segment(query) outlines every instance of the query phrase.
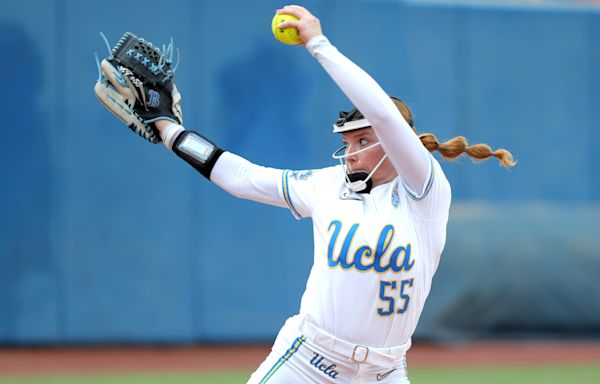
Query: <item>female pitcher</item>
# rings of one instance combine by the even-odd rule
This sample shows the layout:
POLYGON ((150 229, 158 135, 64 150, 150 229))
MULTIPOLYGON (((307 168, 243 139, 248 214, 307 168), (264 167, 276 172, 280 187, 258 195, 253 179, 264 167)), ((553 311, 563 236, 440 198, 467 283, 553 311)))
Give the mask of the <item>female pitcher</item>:
POLYGON ((298 28, 303 44, 357 108, 341 114, 332 129, 341 136, 344 147, 334 153, 341 165, 310 171, 287 171, 258 166, 232 153, 223 151, 203 137, 167 120, 156 123, 164 143, 217 185, 235 196, 287 208, 297 219, 311 217, 314 230, 314 261, 298 315, 289 318, 279 333, 268 357, 252 375, 248 384, 356 383, 409 383, 406 367, 406 356, 444 246, 451 194, 450 186, 439 164, 429 152, 437 149, 444 158, 454 158, 464 153, 479 160, 496 156, 505 167, 514 165, 511 154, 501 149, 493 152, 483 144, 468 147, 464 138, 457 137, 441 145, 433 134, 417 136, 409 109, 398 99, 390 98, 371 77, 338 51, 322 33, 319 20, 302 6, 288 6, 276 11, 296 16, 300 20, 285 22, 279 26, 298 28))

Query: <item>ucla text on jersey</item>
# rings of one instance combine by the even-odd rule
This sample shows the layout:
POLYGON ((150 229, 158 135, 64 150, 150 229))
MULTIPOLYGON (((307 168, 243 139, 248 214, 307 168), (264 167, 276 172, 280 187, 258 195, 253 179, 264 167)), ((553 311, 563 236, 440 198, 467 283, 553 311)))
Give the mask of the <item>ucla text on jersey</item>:
POLYGON ((345 270, 353 268, 359 271, 366 271, 373 270, 378 273, 384 273, 391 269, 394 272, 398 273, 404 271, 409 271, 414 266, 414 260, 411 260, 411 244, 409 243, 404 246, 400 246, 387 253, 393 240, 395 232, 393 225, 389 224, 384 226, 379 236, 375 250, 368 245, 363 245, 357 248, 353 255, 349 258, 349 249, 353 239, 360 224, 353 224, 346 235, 340 252, 335 256, 334 249, 342 228, 342 223, 338 220, 333 220, 328 227, 329 232, 333 227, 333 232, 329 241, 328 252, 328 263, 330 267, 340 267, 345 270))

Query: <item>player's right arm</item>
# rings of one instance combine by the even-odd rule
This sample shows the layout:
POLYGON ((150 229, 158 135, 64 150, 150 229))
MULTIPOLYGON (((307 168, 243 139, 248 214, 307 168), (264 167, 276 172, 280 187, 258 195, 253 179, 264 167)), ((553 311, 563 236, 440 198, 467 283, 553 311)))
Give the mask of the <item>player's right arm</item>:
POLYGON ((279 13, 288 13, 297 17, 299 21, 287 21, 281 24, 280 28, 294 27, 298 29, 302 41, 312 56, 316 58, 325 70, 340 88, 371 124, 385 151, 405 185, 415 198, 423 198, 427 193, 427 187, 431 179, 432 171, 430 155, 387 94, 375 80, 365 71, 337 50, 322 33, 319 20, 304 7, 292 5, 276 11, 279 13))

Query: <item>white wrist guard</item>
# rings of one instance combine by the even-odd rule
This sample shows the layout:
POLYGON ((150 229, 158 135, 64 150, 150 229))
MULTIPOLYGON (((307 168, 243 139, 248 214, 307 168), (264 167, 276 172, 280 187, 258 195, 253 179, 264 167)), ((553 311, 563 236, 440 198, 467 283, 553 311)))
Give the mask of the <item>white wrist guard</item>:
POLYGON ((182 126, 174 123, 170 123, 166 128, 161 131, 161 137, 164 144, 171 151, 175 140, 181 132, 185 130, 182 126))

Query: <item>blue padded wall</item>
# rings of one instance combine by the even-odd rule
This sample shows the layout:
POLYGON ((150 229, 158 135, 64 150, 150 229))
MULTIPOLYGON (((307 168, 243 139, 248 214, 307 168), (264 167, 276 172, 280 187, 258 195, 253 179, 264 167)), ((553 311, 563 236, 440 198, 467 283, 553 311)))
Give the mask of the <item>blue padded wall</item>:
MULTIPOLYGON (((339 140, 328 132, 338 110, 351 108, 347 99, 303 48, 282 46, 271 35, 270 20, 281 2, 268 0, 228 2, 181 0, 170 2, 168 17, 160 18, 161 1, 107 1, 100 3, 26 0, 4 4, 0 22, 0 48, 4 54, 0 99, 4 114, 0 200, 0 343, 174 343, 271 340, 288 315, 296 314, 312 261, 312 229, 309 221, 296 222, 288 211, 235 199, 202 178, 163 147, 149 145, 123 128, 96 100, 92 90, 98 73, 92 52, 106 53, 100 30, 113 42, 128 30, 159 44, 173 37, 182 54, 176 81, 182 94, 185 126, 202 132, 227 149, 265 166, 299 169, 334 165, 330 156, 339 140)), ((453 187, 453 205, 446 250, 416 336, 427 338, 490 336, 524 332, 598 334, 600 310, 583 292, 600 292, 596 271, 600 270, 599 203, 600 89, 600 13, 593 7, 515 7, 430 4, 425 2, 316 0, 304 2, 322 21, 325 33, 340 50, 374 76, 387 91, 404 99, 413 109, 419 132, 434 132, 442 141, 457 135, 511 150, 520 162, 513 170, 500 169, 495 160, 474 165, 467 159, 443 165, 453 187), (526 316, 522 312, 533 299, 542 306, 526 316), (573 316, 567 316, 554 299, 569 303, 573 316), (475 330, 470 322, 475 315, 485 313, 475 330), (477 306, 466 305, 478 291, 477 306), (488 308, 496 299, 504 305, 488 308), (522 261, 524 269, 510 269, 522 261)))

